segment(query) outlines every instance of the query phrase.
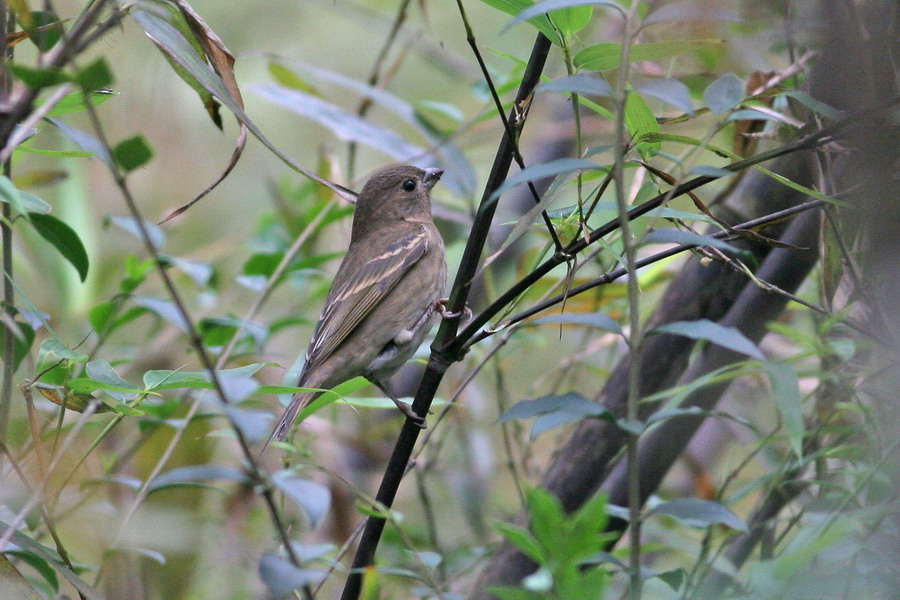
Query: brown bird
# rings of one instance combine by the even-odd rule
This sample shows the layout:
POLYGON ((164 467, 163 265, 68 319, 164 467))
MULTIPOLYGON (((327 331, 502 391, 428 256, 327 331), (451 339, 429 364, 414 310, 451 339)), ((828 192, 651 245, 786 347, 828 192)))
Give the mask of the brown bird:
MULTIPOLYGON (((389 388, 389 378, 412 356, 431 328, 435 311, 445 314, 442 299, 446 287, 447 273, 444 243, 432 219, 430 192, 444 171, 434 168, 423 170, 413 166, 394 166, 378 171, 367 181, 358 197, 353 218, 350 245, 339 267, 307 351, 298 386, 328 389, 357 376, 363 376, 388 396, 406 416, 424 428, 424 418, 413 411, 410 405, 397 399, 389 388)), ((316 392, 294 394, 272 435, 275 439, 284 440, 300 411, 321 394, 316 392)))

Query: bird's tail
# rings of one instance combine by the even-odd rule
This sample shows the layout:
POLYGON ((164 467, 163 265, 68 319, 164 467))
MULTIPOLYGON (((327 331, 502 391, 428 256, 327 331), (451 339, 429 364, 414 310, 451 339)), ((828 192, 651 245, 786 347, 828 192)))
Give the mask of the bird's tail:
POLYGON ((297 393, 293 395, 289 404, 278 423, 274 429, 267 443, 273 440, 282 441, 289 433, 298 414, 318 396, 318 393, 297 393))

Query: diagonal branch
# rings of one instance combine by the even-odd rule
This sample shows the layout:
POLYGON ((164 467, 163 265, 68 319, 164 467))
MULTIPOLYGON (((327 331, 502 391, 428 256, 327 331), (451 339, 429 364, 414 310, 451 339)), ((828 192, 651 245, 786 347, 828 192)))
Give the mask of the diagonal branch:
MULTIPOLYGON (((512 162, 516 136, 526 124, 524 118, 516 123, 517 132, 508 131, 501 142, 477 212, 451 293, 448 307, 450 311, 462 314, 495 213, 497 203, 491 200, 492 194, 504 181, 512 162)), ((432 352, 413 404, 413 410, 420 415, 427 414, 437 389, 451 360, 445 349, 447 343, 457 332, 459 319, 444 320, 432 346, 432 352)), ((410 420, 406 420, 389 461, 376 497, 377 502, 386 507, 391 507, 421 429, 410 420)), ((362 586, 362 569, 373 564, 376 550, 386 523, 384 519, 372 516, 368 520, 342 594, 342 600, 357 600, 362 586)), ((550 41, 540 33, 535 42, 519 88, 511 117, 515 116, 516 107, 531 96, 540 79, 550 48, 550 41)))

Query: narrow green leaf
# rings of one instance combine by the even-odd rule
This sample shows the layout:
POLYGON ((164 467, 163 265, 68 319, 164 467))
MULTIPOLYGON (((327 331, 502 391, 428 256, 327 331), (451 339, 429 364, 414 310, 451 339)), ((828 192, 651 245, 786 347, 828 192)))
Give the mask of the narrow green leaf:
POLYGON ((792 365, 788 363, 767 361, 764 366, 770 381, 777 406, 787 433, 791 448, 798 458, 802 458, 805 427, 802 409, 802 398, 796 373, 792 365))
POLYGON ((515 546, 529 557, 537 562, 541 562, 545 560, 545 552, 536 538, 525 528, 508 523, 498 521, 493 524, 494 528, 504 537, 515 546))
POLYGON ((566 324, 579 325, 597 328, 619 334, 622 334, 622 329, 619 323, 604 313, 566 313, 562 314, 545 316, 528 323, 530 325, 557 324, 566 324))
MULTIPOLYGON (((50 564, 76 589, 89 600, 102 600, 102 596, 74 573, 55 551, 37 542, 19 531, 13 531, 11 535, 11 541, 19 547, 40 557, 50 564)), ((11 529, 7 523, 0 521, 0 535, 4 535, 11 529)))
POLYGON ((361 143, 371 147, 399 161, 408 160, 423 153, 422 149, 410 142, 404 137, 392 130, 376 124, 353 113, 335 104, 301 91, 270 84, 256 84, 251 89, 264 98, 289 110, 312 120, 328 128, 341 140, 361 143))
POLYGON ((675 229, 658 229, 649 233, 644 240, 644 244, 665 243, 674 243, 683 245, 702 246, 708 246, 740 254, 740 250, 724 241, 708 235, 702 235, 675 229))
POLYGON ((518 173, 506 179, 500 187, 492 193, 490 198, 495 200, 505 191, 517 185, 530 181, 535 181, 564 173, 581 170, 597 170, 603 167, 588 160, 573 158, 563 158, 530 165, 518 173))
POLYGON ((88 273, 89 263, 87 253, 77 233, 64 222, 48 214, 34 212, 29 215, 31 224, 40 235, 58 250, 63 257, 76 269, 82 282, 84 282, 88 273))
POLYGON ((538 91, 555 91, 613 97, 613 91, 609 84, 602 78, 585 73, 580 73, 575 75, 558 78, 543 84, 538 89, 538 91))
POLYGON ((224 480, 246 484, 251 481, 245 472, 234 468, 216 465, 201 464, 183 467, 178 467, 161 474, 152 480, 148 486, 148 494, 161 490, 193 483, 224 480))
POLYGON ((91 153, 99 158, 107 164, 112 164, 112 160, 105 146, 92 136, 82 131, 68 125, 54 118, 47 117, 47 121, 55 125, 64 135, 70 139, 83 150, 91 153))
POLYGON ((674 517, 689 526, 699 528, 705 528, 713 525, 720 524, 739 531, 748 531, 747 525, 729 509, 722 504, 718 502, 695 499, 678 499, 658 505, 647 514, 652 515, 666 515, 674 517))
MULTIPOLYGON (((661 61, 666 61, 680 54, 709 46, 723 44, 723 39, 698 39, 694 40, 672 40, 631 45, 630 62, 661 61)), ((607 42, 590 46, 577 53, 574 59, 575 66, 584 69, 598 71, 603 71, 618 68, 621 61, 621 43, 607 42)))
MULTIPOLYGON (((48 114, 48 116, 52 117, 84 111, 86 102, 90 102, 94 106, 98 106, 110 99, 119 95, 119 93, 106 90, 96 90, 87 94, 83 92, 74 92, 67 95, 52 108, 48 114)), ((41 105, 46 101, 42 99, 35 102, 36 107, 41 105)))
POLYGON ((681 321, 669 323, 655 328, 647 333, 665 333, 683 336, 699 340, 706 340, 723 347, 759 360, 765 360, 764 356, 757 346, 736 328, 723 326, 707 319, 700 319, 693 321, 681 321))
MULTIPOLYGON (((625 110, 625 123, 628 130, 633 138, 640 138, 649 134, 660 131, 660 126, 652 112, 640 93, 636 91, 631 91, 627 94, 625 110)), ((648 155, 645 148, 651 149, 655 152, 659 150, 661 144, 652 142, 640 143, 641 152, 647 159, 648 155)))

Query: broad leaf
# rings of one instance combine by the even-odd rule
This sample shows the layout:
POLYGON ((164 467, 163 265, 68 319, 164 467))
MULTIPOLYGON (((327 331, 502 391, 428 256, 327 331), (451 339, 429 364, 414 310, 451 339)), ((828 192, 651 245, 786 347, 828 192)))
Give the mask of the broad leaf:
POLYGON ((315 527, 324 517, 330 508, 331 496, 329 489, 322 485, 297 476, 289 471, 281 471, 273 476, 273 483, 297 504, 309 518, 311 526, 315 527))
POLYGON ((669 323, 655 328, 647 333, 665 333, 683 336, 699 340, 706 340, 723 347, 759 360, 764 360, 765 358, 757 346, 736 328, 724 326, 706 319, 691 321, 681 321, 669 323))
POLYGON ((662 503, 650 511, 648 515, 665 515, 672 516, 690 527, 703 528, 720 524, 739 531, 748 531, 747 525, 729 509, 722 504, 718 502, 695 499, 679 499, 662 503))
POLYGON ((29 214, 29 221, 34 228, 42 237, 53 245, 59 252, 77 271, 82 282, 84 282, 88 273, 89 263, 86 251, 76 232, 64 222, 50 215, 33 212, 29 214))
POLYGON ((745 87, 742 81, 733 73, 726 73, 709 85, 704 91, 703 95, 706 102, 712 112, 718 115, 726 112, 741 102, 744 98, 745 93, 744 91, 745 87))

